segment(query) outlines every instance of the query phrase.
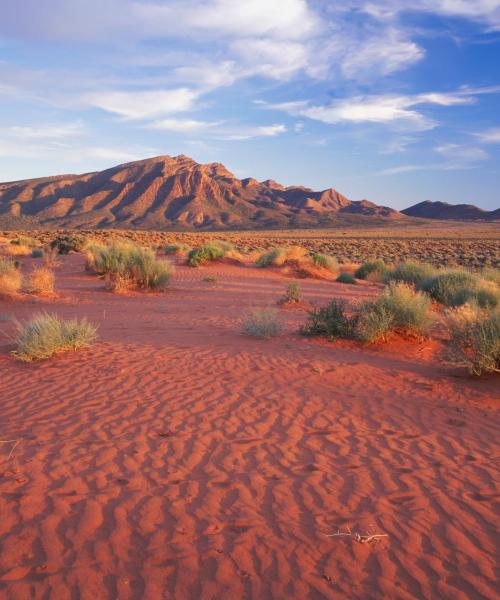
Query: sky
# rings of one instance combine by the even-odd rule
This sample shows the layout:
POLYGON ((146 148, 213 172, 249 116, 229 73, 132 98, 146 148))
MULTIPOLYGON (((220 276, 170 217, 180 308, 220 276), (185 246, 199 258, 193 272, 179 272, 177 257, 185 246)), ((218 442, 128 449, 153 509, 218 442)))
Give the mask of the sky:
POLYGON ((238 177, 272 178, 285 185, 304 185, 316 189, 335 188, 353 200, 367 199, 400 209, 425 200, 475 204, 486 209, 500 208, 500 0, 78 0, 0 0, 0 182, 65 173, 84 173, 151 156, 187 154, 199 162, 222 162, 238 177))

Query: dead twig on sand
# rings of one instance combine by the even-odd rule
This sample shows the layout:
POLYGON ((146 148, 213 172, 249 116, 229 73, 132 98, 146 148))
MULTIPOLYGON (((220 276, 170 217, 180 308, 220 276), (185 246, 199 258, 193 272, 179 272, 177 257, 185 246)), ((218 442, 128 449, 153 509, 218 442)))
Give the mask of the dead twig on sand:
POLYGON ((347 532, 341 532, 339 529, 337 533, 331 534, 326 534, 327 537, 350 537, 355 541, 359 543, 370 543, 378 541, 379 539, 389 537, 388 534, 361 534, 358 532, 352 532, 348 526, 347 532))
POLYGON ((20 439, 14 439, 12 440, 0 440, 0 444, 7 443, 12 443, 13 445, 8 456, 7 461, 9 461, 14 451, 17 446, 21 441, 20 439))

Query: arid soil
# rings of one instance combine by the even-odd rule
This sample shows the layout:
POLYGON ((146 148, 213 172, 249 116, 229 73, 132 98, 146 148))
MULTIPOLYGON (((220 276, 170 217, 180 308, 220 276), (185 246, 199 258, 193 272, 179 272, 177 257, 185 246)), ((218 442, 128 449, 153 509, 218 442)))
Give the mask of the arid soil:
MULTIPOLYGON (((286 326, 281 336, 265 341, 241 335, 241 314, 253 307, 275 306, 290 279, 275 271, 232 265, 216 265, 195 269, 179 266, 167 292, 112 295, 98 278, 85 273, 82 255, 69 255, 57 270, 58 300, 0 300, 0 519, 0 596, 1 600, 264 599, 492 599, 497 597, 498 511, 498 377, 474 378, 441 362, 441 341, 394 341, 384 346, 364 346, 348 341, 331 343, 303 338, 295 332, 306 316, 303 309, 278 309, 286 326), (38 310, 54 311, 63 317, 86 316, 99 325, 100 340, 90 349, 57 356, 43 363, 23 364, 10 356, 14 319, 26 319, 38 310), (388 534, 376 543, 360 543, 349 537, 327 537, 350 527, 352 532, 388 534), (216 283, 202 280, 214 274, 216 283)), ((356 286, 309 280, 300 282, 305 299, 320 304, 335 296, 350 300, 375 297, 381 286, 368 282, 356 286)))

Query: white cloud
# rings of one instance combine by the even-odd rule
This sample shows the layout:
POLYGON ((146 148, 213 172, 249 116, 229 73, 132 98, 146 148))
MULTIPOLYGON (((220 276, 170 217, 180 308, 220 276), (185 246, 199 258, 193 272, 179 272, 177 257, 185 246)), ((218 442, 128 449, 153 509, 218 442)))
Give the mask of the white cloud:
POLYGON ((435 151, 444 156, 454 164, 468 164, 486 160, 489 156, 486 151, 480 148, 471 146, 463 146, 456 144, 444 144, 435 148, 435 151))
POLYGON ((199 93, 186 87, 170 90, 130 91, 112 91, 89 94, 86 98, 87 102, 91 105, 109 112, 114 113, 129 119, 141 119, 152 118, 162 115, 186 111, 192 108, 199 93))
POLYGON ((488 144, 496 144, 500 143, 500 127, 494 128, 489 129, 475 135, 480 139, 481 142, 488 144))
POLYGON ((152 122, 146 127, 150 128, 169 131, 177 133, 198 133, 198 132, 213 128, 221 124, 221 122, 211 122, 192 119, 178 119, 172 118, 170 119, 165 119, 152 122))
POLYGON ((310 105, 307 101, 290 102, 274 104, 262 103, 263 107, 279 110, 283 110, 294 116, 302 116, 328 124, 351 123, 375 123, 394 126, 406 131, 423 131, 434 128, 438 123, 422 113, 417 107, 424 105, 436 105, 445 107, 472 104, 477 101, 476 95, 491 93, 498 93, 500 88, 493 86, 488 88, 462 88, 454 92, 446 93, 438 93, 434 92, 411 95, 397 95, 357 96, 335 100, 327 105, 319 106, 310 105))
POLYGON ((17 138, 40 139, 63 139, 84 133, 84 126, 82 121, 78 121, 74 123, 35 126, 12 126, 7 129, 7 133, 17 138))
POLYGON ((273 124, 275 125, 248 127, 242 127, 233 130, 229 129, 225 131, 220 131, 217 137, 220 139, 231 141, 239 141, 262 137, 273 137, 286 132, 287 130, 286 126, 282 124, 273 124))

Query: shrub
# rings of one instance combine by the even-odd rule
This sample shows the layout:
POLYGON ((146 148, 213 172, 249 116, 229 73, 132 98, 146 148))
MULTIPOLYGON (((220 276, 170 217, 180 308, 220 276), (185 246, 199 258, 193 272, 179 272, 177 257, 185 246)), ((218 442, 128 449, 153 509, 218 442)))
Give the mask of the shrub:
POLYGON ((301 298, 301 292, 299 283, 295 282, 290 282, 287 287, 284 295, 279 302, 281 304, 288 304, 300 302, 301 298))
POLYGON ((53 271, 46 267, 41 267, 32 271, 27 278, 26 289, 29 293, 44 295, 50 295, 54 293, 55 276, 53 271))
POLYGON ((383 260, 379 260, 370 261, 365 263, 358 268, 355 273, 355 277, 359 279, 366 279, 370 275, 375 274, 382 275, 386 272, 387 268, 383 260))
POLYGON ((482 307, 492 307, 497 306, 500 302, 500 294, 496 285, 492 282, 488 282, 481 279, 477 274, 461 269, 455 269, 439 272, 434 276, 424 281, 420 288, 429 293, 434 300, 449 307, 455 307, 460 306, 466 303, 476 303, 482 307))
POLYGON ((281 266, 285 263, 286 259, 286 248, 274 248, 270 250, 263 253, 258 259, 256 265, 259 267, 264 268, 272 266, 281 266))
POLYGON ((78 321, 77 319, 61 320, 57 315, 42 313, 35 316, 32 320, 25 324, 17 323, 17 330, 15 356, 21 360, 28 361, 44 359, 60 352, 88 346, 97 338, 96 327, 85 319, 78 321))
POLYGON ((500 372, 500 310, 487 313, 471 306, 467 305, 449 312, 446 322, 450 337, 449 347, 444 355, 456 365, 467 368, 471 374, 479 376, 486 373, 500 372))
POLYGON ((89 245, 87 249, 87 268, 107 278, 108 287, 114 291, 121 291, 133 287, 141 289, 163 288, 168 284, 173 268, 169 262, 158 260, 152 249, 139 246, 131 242, 116 241, 106 246, 97 244, 89 245))
POLYGON ((26 246, 31 248, 36 246, 38 245, 38 241, 33 238, 26 236, 18 236, 18 237, 11 240, 10 243, 13 245, 22 246, 26 246))
POLYGON ((393 330, 393 317, 390 311, 383 305, 377 302, 369 302, 361 304, 358 308, 358 318, 356 324, 356 328, 355 337, 361 341, 372 342, 386 341, 393 330))
POLYGON ((313 253, 311 256, 312 263, 316 266, 324 268, 332 272, 338 272, 339 268, 338 262, 335 257, 330 256, 322 253, 313 253))
POLYGON ((33 258, 42 258, 44 255, 43 249, 41 248, 33 248, 32 252, 31 254, 33 258))
POLYGON ((4 258, 0 257, 0 296, 7 296, 7 297, 16 295, 20 290, 22 283, 22 275, 20 271, 16 266, 16 263, 12 260, 8 258, 4 258))
POLYGON ((174 243, 166 246, 164 251, 166 255, 181 255, 186 254, 192 249, 189 245, 182 243, 174 243))
POLYGON ((87 240, 85 236, 78 234, 63 234, 55 237, 50 243, 50 247, 57 250, 59 254, 68 254, 71 252, 81 252, 85 247, 87 240))
POLYGON ((341 338, 348 338, 353 336, 356 324, 357 318, 347 316, 345 310, 345 301, 334 299, 325 307, 320 307, 309 312, 308 317, 308 321, 300 330, 301 334, 307 336, 323 336, 328 339, 341 338))
POLYGON ((191 250, 188 255, 188 266, 197 267, 206 263, 223 258, 227 252, 227 249, 218 244, 207 244, 191 250))
POLYGON ((342 273, 337 277, 336 282, 348 284, 357 284, 357 282, 355 278, 352 274, 344 272, 345 273, 342 273))
POLYGON ((216 277, 212 275, 209 275, 205 277, 204 276, 203 281, 206 282, 210 283, 217 282, 217 277, 216 277))
POLYGON ((418 287, 426 280, 434 276, 437 270, 431 265, 424 263, 419 263, 408 261, 399 264, 385 274, 384 279, 387 282, 397 281, 411 284, 418 287))
POLYGON ((369 341, 386 338, 389 333, 393 331, 405 335, 421 336, 426 333, 434 320, 432 315, 430 298, 425 294, 415 291, 409 284, 393 282, 387 286, 379 299, 373 303, 366 303, 360 313, 358 325, 358 333, 361 339, 369 341))
POLYGON ((500 287, 500 269, 490 268, 486 268, 481 271, 481 278, 487 281, 489 281, 493 282, 498 286, 500 287))
POLYGON ((268 338, 279 334, 282 328, 277 312, 273 309, 267 308, 269 309, 256 309, 251 311, 244 317, 243 326, 244 333, 255 337, 268 338))

